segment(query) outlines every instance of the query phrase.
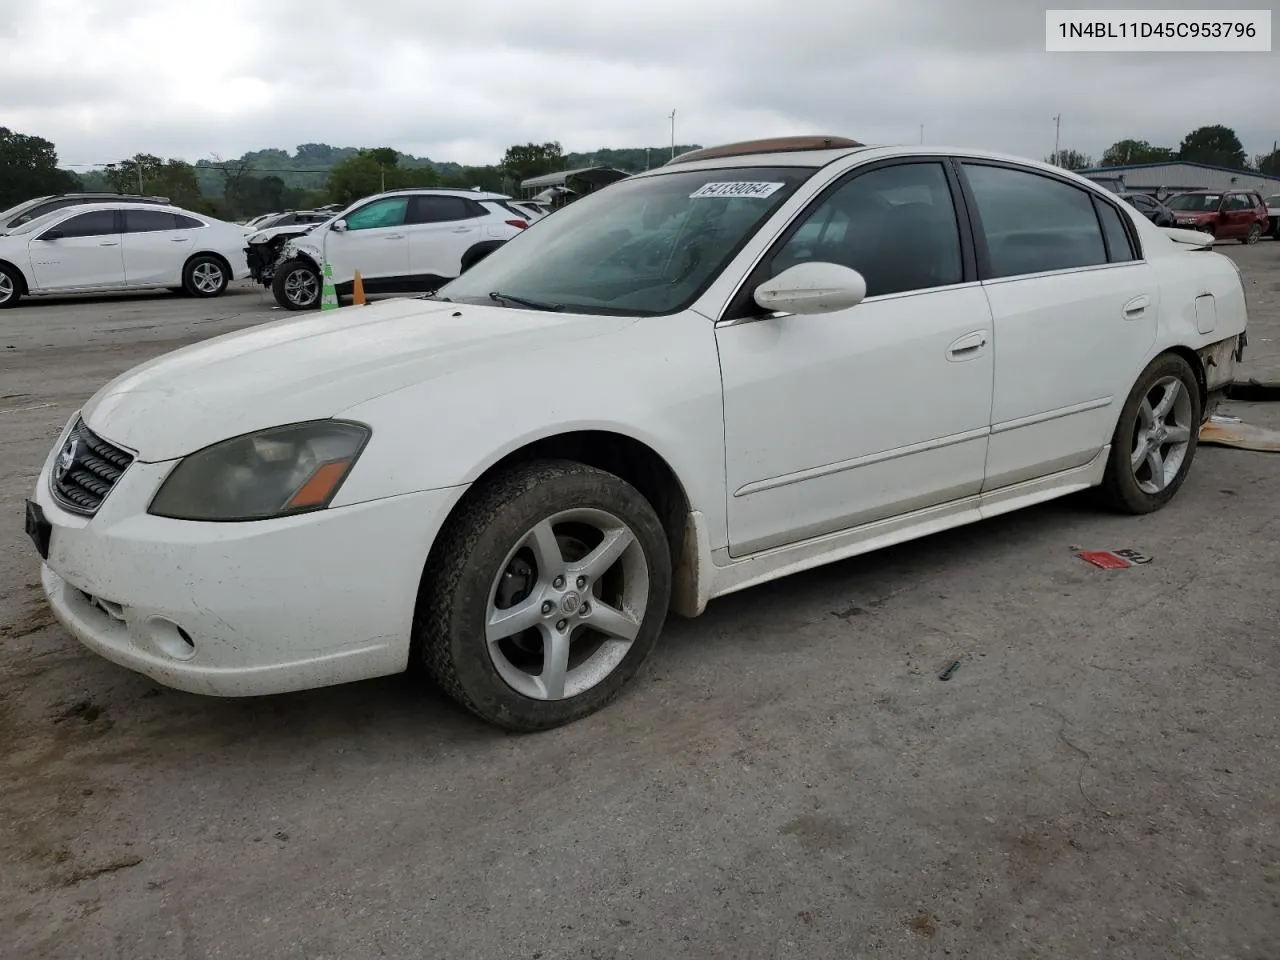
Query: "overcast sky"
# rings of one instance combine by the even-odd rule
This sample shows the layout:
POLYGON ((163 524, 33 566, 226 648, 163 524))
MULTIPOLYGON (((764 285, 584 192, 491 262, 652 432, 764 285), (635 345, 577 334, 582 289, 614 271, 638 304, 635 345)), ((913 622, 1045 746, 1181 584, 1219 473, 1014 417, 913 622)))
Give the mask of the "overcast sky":
MULTIPOLYGON (((0 0, 0 125, 53 140, 64 164, 105 163, 142 151, 192 160, 309 142, 394 148, 439 160, 493 164, 512 142, 559 140, 567 151, 667 144, 673 107, 678 142, 708 144, 790 133, 833 133, 872 143, 916 143, 923 123, 930 144, 985 147, 1041 158, 1054 148, 1054 114, 1062 114, 1062 146, 1098 156, 1108 144, 1128 136, 1174 147, 1195 126, 1219 122, 1235 128, 1250 155, 1268 150, 1280 131, 1276 94, 1280 54, 1051 54, 1044 52, 1044 4, 1002 0, 435 0, 0 0)), ((1162 3, 1162 7, 1269 7, 1272 3, 1200 3, 1162 3)))

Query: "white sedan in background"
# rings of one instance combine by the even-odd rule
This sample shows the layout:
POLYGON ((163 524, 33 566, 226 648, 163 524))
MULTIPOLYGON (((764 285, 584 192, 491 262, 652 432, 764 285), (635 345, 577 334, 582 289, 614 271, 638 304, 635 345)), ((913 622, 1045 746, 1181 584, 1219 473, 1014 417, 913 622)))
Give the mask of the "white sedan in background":
POLYGON ((819 138, 705 150, 581 198, 501 246, 433 294, 258 326, 160 357, 114 379, 72 416, 50 451, 27 506, 26 526, 43 561, 42 585, 57 618, 95 652, 171 687, 226 697, 274 693, 395 673, 415 662, 477 716, 512 730, 541 730, 583 717, 614 699, 653 650, 668 611, 696 617, 713 598, 809 568, 1095 487, 1116 511, 1142 515, 1169 505, 1191 470, 1200 427, 1243 353, 1247 314, 1240 272, 1202 233, 1159 229, 1115 194, 1055 166, 978 151, 838 144, 819 138))
POLYGON ((243 227, 172 206, 121 202, 67 207, 29 221, 0 237, 0 308, 15 306, 22 296, 118 291, 166 287, 197 297, 214 297, 223 293, 230 281, 248 276, 243 227))

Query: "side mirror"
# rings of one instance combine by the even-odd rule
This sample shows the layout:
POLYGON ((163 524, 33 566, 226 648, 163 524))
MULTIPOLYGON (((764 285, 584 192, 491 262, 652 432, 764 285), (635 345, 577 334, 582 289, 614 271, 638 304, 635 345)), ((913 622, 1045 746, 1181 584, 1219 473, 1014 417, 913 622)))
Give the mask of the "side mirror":
POLYGON ((809 262, 793 266, 757 287, 753 294, 756 304, 768 311, 797 314, 821 314, 852 308, 866 297, 866 281, 859 272, 847 267, 827 262, 809 262))
POLYGON ((60 239, 64 237, 64 232, 56 228, 51 230, 47 231, 38 238, 43 241, 51 241, 60 239))
POLYGON ((335 221, 331 228, 333 231, 340 232, 345 232, 349 229, 345 219, 340 219, 335 221))

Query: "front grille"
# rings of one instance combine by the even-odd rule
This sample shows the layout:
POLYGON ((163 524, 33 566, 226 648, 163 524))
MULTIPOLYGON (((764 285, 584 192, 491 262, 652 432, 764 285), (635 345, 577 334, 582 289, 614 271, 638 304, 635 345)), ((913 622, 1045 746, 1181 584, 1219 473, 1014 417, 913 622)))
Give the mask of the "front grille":
POLYGON ((81 418, 67 437, 52 467, 50 484, 53 497, 64 509, 85 516, 94 515, 126 469, 134 462, 132 455, 89 430, 81 418))

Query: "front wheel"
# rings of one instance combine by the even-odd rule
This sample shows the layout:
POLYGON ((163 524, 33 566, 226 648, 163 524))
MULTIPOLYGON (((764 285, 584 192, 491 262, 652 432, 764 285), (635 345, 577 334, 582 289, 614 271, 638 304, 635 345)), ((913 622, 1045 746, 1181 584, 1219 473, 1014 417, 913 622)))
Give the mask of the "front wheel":
POLYGON ((190 296, 201 298, 219 297, 227 288, 230 278, 225 264, 216 257, 205 255, 197 255, 187 262, 183 274, 183 290, 190 296))
POLYGON ((0 309, 15 307, 21 298, 22 290, 21 279, 8 267, 0 266, 0 309))
POLYGON ((319 305, 321 297, 321 278, 318 270, 311 262, 303 259, 292 259, 277 268, 271 282, 272 292, 278 304, 288 310, 297 311, 313 309, 319 305))
POLYGON ((1105 499, 1113 508, 1125 513, 1144 514, 1160 509, 1172 499, 1186 478, 1194 458, 1201 421, 1201 401, 1197 380, 1189 364, 1181 356, 1166 354, 1156 359, 1139 378, 1120 413, 1101 490, 1105 499))
POLYGON ((635 488, 613 474, 569 461, 540 461, 510 470, 478 490, 447 525, 425 569, 414 625, 414 653, 431 676, 454 699, 481 718, 508 730, 529 732, 561 726, 599 710, 615 698, 652 652, 667 612, 671 588, 671 557, 664 530, 651 505, 635 488))
POLYGON ((1255 222, 1250 228, 1246 237, 1242 239, 1242 243, 1249 245, 1257 243, 1262 234, 1262 229, 1260 225, 1255 222))

